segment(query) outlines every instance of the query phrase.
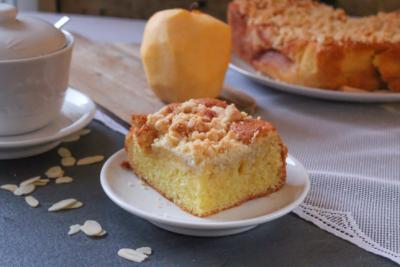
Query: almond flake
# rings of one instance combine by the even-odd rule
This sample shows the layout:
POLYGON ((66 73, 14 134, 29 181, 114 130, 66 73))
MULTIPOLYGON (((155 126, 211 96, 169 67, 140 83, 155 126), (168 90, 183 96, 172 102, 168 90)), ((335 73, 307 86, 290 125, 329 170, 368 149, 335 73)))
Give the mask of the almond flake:
POLYGON ((101 237, 106 235, 107 233, 103 228, 102 232, 95 236, 97 237, 101 237))
POLYGON ((14 195, 18 196, 27 195, 33 192, 35 189, 36 188, 35 185, 31 184, 26 184, 28 185, 23 185, 18 187, 14 192, 14 195))
POLYGON ((34 177, 26 180, 20 183, 20 186, 24 186, 29 184, 33 184, 37 181, 41 179, 41 177, 39 176, 35 177, 34 177))
POLYGON ((36 182, 34 183, 33 184, 33 185, 38 186, 45 186, 49 183, 40 182, 36 182))
POLYGON ((64 173, 64 172, 60 166, 55 166, 50 168, 45 172, 47 173, 45 173, 48 178, 50 178, 54 179, 60 177, 62 177, 64 173))
POLYGON ((65 157, 61 159, 61 165, 67 167, 74 166, 76 162, 76 159, 73 157, 65 157))
POLYGON ((69 228, 68 235, 73 235, 78 233, 79 231, 80 233, 80 229, 81 225, 77 224, 73 225, 72 224, 69 228))
POLYGON ((91 133, 91 129, 85 128, 86 129, 82 129, 79 133, 80 136, 84 136, 90 133, 91 133))
POLYGON ((63 176, 65 177, 60 177, 55 180, 55 183, 58 184, 62 184, 69 183, 73 182, 73 178, 72 178, 68 176, 63 176))
POLYGON ((151 255, 152 253, 152 249, 149 247, 139 247, 141 248, 137 248, 136 251, 143 254, 147 255, 151 255))
POLYGON ((47 185, 50 180, 48 179, 40 179, 32 183, 33 184, 36 186, 43 186, 47 185))
POLYGON ((77 164, 78 166, 83 165, 87 165, 96 163, 100 162, 104 160, 104 156, 100 155, 95 155, 97 156, 92 156, 83 158, 79 160, 78 160, 77 164))
POLYGON ((65 209, 75 209, 79 208, 83 206, 83 203, 79 201, 76 202, 70 206, 69 206, 65 209))
POLYGON ((131 261, 139 263, 144 261, 148 256, 133 249, 127 248, 123 248, 118 251, 118 256, 131 261))
POLYGON ((39 206, 39 201, 35 198, 32 196, 26 196, 25 199, 26 202, 30 207, 35 208, 39 206))
POLYGON ((64 139, 63 140, 64 143, 74 142, 79 140, 80 139, 80 135, 76 134, 78 135, 73 135, 69 136, 64 139))
POLYGON ((59 156, 63 158, 67 157, 71 157, 72 155, 69 149, 65 148, 66 147, 62 147, 58 149, 57 152, 59 156))
POLYGON ((86 234, 88 236, 97 236, 102 233, 103 230, 100 224, 97 222, 93 220, 87 220, 80 228, 80 230, 86 234))
POLYGON ((53 204, 48 210, 48 211, 53 212, 60 211, 65 209, 69 209, 69 207, 75 204, 78 200, 72 198, 68 199, 62 200, 53 204))
POLYGON ((1 186, 0 187, 1 189, 11 192, 15 192, 13 191, 17 190, 18 186, 14 184, 5 184, 1 186))

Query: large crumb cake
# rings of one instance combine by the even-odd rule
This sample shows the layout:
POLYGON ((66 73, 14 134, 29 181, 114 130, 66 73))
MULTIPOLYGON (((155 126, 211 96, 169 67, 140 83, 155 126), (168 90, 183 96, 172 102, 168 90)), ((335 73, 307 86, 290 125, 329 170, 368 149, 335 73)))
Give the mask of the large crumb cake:
POLYGON ((175 103, 166 106, 156 113, 148 115, 133 115, 132 122, 132 127, 126 138, 125 147, 128 153, 129 163, 136 174, 160 193, 184 210, 198 216, 204 217, 238 205, 248 200, 267 195, 272 192, 279 190, 285 182, 286 174, 286 168, 285 159, 287 155, 287 150, 274 127, 269 123, 260 119, 254 119, 245 113, 238 110, 233 104, 229 105, 222 101, 214 99, 196 99, 181 103, 175 103))
POLYGON ((335 90, 349 90, 354 87, 367 91, 388 88, 393 91, 400 91, 400 12, 382 13, 372 16, 357 18, 348 16, 342 9, 335 9, 327 5, 311 0, 235 0, 229 5, 228 20, 232 28, 233 46, 236 53, 259 71, 279 80, 291 83, 335 90))

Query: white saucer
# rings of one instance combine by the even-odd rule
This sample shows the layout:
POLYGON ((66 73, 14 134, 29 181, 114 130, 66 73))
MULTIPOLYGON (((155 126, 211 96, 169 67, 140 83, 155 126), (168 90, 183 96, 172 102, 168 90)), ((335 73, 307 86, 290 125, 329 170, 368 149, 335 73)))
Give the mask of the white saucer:
POLYGON ((236 55, 232 55, 231 60, 230 67, 249 78, 265 85, 269 88, 285 92, 316 98, 338 101, 353 102, 378 103, 391 102, 400 102, 400 93, 390 92, 391 91, 364 92, 343 92, 323 89, 303 86, 291 84, 275 80, 257 71, 251 66, 241 59, 236 55))
POLYGON ((74 89, 69 88, 66 93, 65 101, 64 102, 61 113, 52 123, 36 131, 22 135, 12 136, 0 136, 0 159, 11 159, 27 157, 43 153, 55 147, 66 137, 84 128, 93 118, 95 114, 96 108, 95 104, 90 98, 74 89))
POLYGON ((229 209, 212 216, 204 218, 196 217, 181 210, 171 202, 161 196, 158 192, 147 186, 143 186, 140 180, 132 172, 121 167, 121 163, 126 160, 126 155, 124 150, 120 150, 107 160, 102 169, 101 174, 101 184, 103 189, 112 201, 122 208, 131 213, 147 220, 153 224, 159 227, 169 231, 181 234, 196 236, 222 236, 240 233, 252 229, 258 225, 278 218, 288 213, 298 206, 304 199, 310 188, 310 183, 308 175, 304 167, 295 159, 291 155, 287 159, 287 182, 281 190, 265 197, 249 201, 237 207, 229 209))

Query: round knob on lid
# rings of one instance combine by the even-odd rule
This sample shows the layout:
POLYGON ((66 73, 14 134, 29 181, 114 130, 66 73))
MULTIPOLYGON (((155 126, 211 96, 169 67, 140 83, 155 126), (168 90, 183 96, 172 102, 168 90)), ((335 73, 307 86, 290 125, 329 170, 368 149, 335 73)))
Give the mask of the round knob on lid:
POLYGON ((63 48, 67 44, 67 40, 63 32, 57 29, 50 23, 34 18, 17 15, 17 9, 12 5, 0 3, 0 62, 4 60, 13 60, 31 58, 41 56, 52 53, 63 48))
POLYGON ((13 5, 1 3, 0 6, 0 23, 6 22, 9 21, 13 21, 16 19, 17 11, 17 10, 13 5))

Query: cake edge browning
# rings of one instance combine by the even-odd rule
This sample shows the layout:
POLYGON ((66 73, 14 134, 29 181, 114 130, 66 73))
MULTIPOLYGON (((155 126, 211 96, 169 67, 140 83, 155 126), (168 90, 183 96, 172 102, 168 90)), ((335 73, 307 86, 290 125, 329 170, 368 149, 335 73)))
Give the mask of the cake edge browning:
POLYGON ((145 176, 138 172, 134 165, 130 161, 131 156, 133 157, 129 148, 131 148, 133 144, 133 129, 131 129, 126 138, 125 143, 125 149, 128 154, 128 161, 132 171, 139 179, 152 188, 165 198, 178 207, 182 210, 188 213, 201 218, 208 217, 212 215, 216 214, 222 211, 239 206, 244 203, 251 200, 267 196, 273 193, 279 191, 283 187, 286 182, 286 178, 287 174, 286 169, 286 159, 288 152, 287 147, 280 140, 279 145, 281 149, 281 157, 283 164, 283 168, 282 166, 281 171, 280 182, 275 189, 269 188, 264 192, 253 196, 251 196, 223 209, 216 209, 204 214, 197 214, 188 209, 184 206, 177 203, 173 201, 173 199, 168 197, 154 185, 149 182, 145 177, 145 176))
MULTIPOLYGON (((391 43, 385 42, 369 43, 357 42, 350 40, 339 42, 333 40, 320 42, 316 40, 298 40, 285 43, 278 48, 273 45, 275 36, 271 36, 262 29, 269 26, 256 25, 248 26, 247 20, 255 18, 249 18, 247 14, 242 14, 238 4, 246 1, 236 0, 229 4, 228 11, 228 21, 232 28, 233 48, 237 55, 251 65, 257 70, 279 81, 331 90, 346 91, 347 87, 356 88, 362 92, 379 90, 385 86, 391 91, 400 92, 400 66, 396 59, 400 57, 400 43, 391 43), (352 66, 356 53, 364 63, 352 66), (388 65, 399 67, 389 75, 386 70, 388 65), (395 57, 381 57, 387 50, 391 50, 395 57), (346 64, 353 67, 351 71, 344 69, 346 64), (379 64, 374 63, 376 58, 381 58, 379 64)), ((388 16, 397 14, 386 13, 388 16)))

